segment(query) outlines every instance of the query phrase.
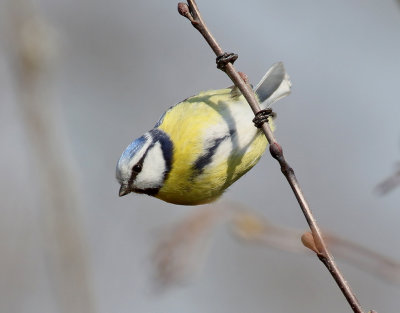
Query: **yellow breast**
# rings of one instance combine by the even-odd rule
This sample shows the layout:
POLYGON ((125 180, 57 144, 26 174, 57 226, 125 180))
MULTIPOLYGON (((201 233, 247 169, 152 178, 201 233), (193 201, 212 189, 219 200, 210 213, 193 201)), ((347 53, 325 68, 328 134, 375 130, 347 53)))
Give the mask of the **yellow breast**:
POLYGON ((211 202, 220 196, 224 191, 228 187, 256 164, 264 152, 268 143, 263 134, 255 128, 252 122, 253 115, 247 103, 242 96, 232 98, 230 89, 222 89, 203 92, 176 105, 166 113, 159 127, 170 137, 174 145, 173 154, 172 168, 163 186, 156 196, 165 201, 177 204, 193 205, 211 202))

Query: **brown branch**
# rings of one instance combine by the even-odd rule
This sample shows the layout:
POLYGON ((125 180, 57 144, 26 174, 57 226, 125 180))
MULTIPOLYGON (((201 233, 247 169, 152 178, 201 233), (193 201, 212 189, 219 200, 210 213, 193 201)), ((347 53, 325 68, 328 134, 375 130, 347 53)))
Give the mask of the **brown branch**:
MULTIPOLYGON (((270 144, 270 153, 280 164, 282 172, 288 181, 303 212, 311 231, 315 246, 318 252, 317 255, 332 275, 351 307, 355 313, 364 313, 350 287, 339 270, 324 241, 322 234, 312 213, 301 189, 293 170, 285 159, 283 154, 283 150, 275 138, 269 124, 264 122, 261 128, 270 144)), ((191 21, 192 25, 200 32, 216 55, 218 57, 224 55, 224 52, 211 33, 208 29, 202 18, 196 3, 194 0, 188 0, 188 4, 182 3, 178 3, 178 12, 191 21)), ((257 100, 253 91, 241 78, 238 72, 235 68, 232 63, 227 63, 223 69, 233 82, 239 89, 249 104, 255 115, 261 110, 257 100)))

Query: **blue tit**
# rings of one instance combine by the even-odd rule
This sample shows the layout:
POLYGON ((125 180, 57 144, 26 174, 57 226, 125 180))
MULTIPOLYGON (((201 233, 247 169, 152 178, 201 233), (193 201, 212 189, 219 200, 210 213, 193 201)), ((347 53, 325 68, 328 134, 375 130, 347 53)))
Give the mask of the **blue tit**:
MULTIPOLYGON (((246 173, 259 161, 267 146, 268 142, 261 130, 255 127, 252 121, 254 114, 236 86, 224 89, 212 90, 202 92, 179 103, 167 110, 152 129, 131 143, 122 154, 116 167, 116 177, 121 186, 119 192, 120 197, 132 192, 153 196, 170 203, 185 205, 197 205, 212 202, 221 196, 228 187, 246 173)), ((266 108, 279 99, 289 94, 291 83, 282 63, 276 63, 268 71, 254 90, 262 109, 266 108)))

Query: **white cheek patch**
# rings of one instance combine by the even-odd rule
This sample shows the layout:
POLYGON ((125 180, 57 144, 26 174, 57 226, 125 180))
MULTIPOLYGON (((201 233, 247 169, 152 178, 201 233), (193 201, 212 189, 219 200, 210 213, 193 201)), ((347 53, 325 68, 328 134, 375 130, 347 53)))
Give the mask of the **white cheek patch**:
POLYGON ((156 142, 153 147, 149 149, 143 163, 142 170, 137 176, 134 182, 135 187, 143 190, 151 188, 157 188, 161 187, 164 180, 164 174, 166 170, 166 163, 164 159, 162 150, 160 142, 156 142))

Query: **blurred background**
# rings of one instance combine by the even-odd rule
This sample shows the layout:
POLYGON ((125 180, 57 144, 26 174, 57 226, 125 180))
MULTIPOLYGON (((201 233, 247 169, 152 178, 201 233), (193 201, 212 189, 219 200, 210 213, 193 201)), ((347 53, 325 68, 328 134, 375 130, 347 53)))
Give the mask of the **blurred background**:
MULTIPOLYGON (((177 312, 259 313, 264 312, 350 312, 348 305, 327 271, 317 258, 272 248, 266 244, 251 244, 232 235, 232 224, 228 217, 229 207, 217 212, 209 208, 193 207, 175 206, 142 195, 117 196, 119 187, 114 177, 116 163, 122 151, 134 139, 150 129, 168 107, 202 90, 221 88, 232 85, 226 75, 215 68, 215 56, 187 20, 177 14, 177 1, 131 1, 3 0, 0 4, 0 266, 0 311, 6 313, 33 312, 144 312, 154 313, 177 312), (160 241, 181 248, 183 261, 171 269, 169 254, 159 257, 160 241), (170 279, 170 272, 177 272, 178 278, 170 279)), ((272 63, 283 60, 293 83, 292 94, 274 106, 278 115, 276 135, 297 175, 317 219, 323 229, 398 262, 399 258, 400 187, 381 197, 374 191, 376 186, 395 172, 395 165, 400 159, 400 107, 398 97, 400 65, 400 5, 395 1, 300 1, 293 0, 199 1, 198 5, 206 22, 224 49, 240 54, 236 65, 255 85, 272 63)), ((243 204, 275 224, 301 230, 307 230, 305 220, 276 162, 267 153, 255 168, 228 190, 219 205, 226 201, 243 204)), ((339 265, 365 310, 374 309, 381 313, 398 312, 400 292, 398 267, 389 268, 386 280, 374 270, 365 271, 338 257, 339 265)))

